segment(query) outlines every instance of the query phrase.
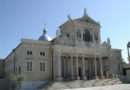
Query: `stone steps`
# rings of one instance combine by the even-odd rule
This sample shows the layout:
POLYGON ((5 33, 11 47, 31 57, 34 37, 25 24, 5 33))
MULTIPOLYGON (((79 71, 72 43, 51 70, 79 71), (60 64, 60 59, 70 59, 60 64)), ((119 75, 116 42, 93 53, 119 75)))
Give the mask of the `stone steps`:
POLYGON ((49 90, 58 90, 65 89, 80 88, 91 87, 106 86, 111 85, 122 84, 122 82, 117 78, 113 78, 111 79, 103 79, 89 80, 82 80, 68 81, 58 81, 60 82, 56 81, 52 81, 48 82, 45 84, 39 87, 38 89, 49 90))

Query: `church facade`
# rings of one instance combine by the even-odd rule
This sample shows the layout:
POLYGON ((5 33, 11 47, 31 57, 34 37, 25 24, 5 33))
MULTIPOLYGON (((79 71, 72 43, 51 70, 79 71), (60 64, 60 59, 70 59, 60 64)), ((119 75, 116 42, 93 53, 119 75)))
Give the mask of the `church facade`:
POLYGON ((47 29, 43 29, 43 34, 38 40, 22 39, 21 38, 21 43, 5 58, 4 63, 4 78, 9 78, 13 75, 22 75, 25 79, 25 81, 35 82, 36 81, 60 80, 84 80, 97 79, 110 78, 115 77, 122 74, 122 61, 121 50, 119 49, 115 49, 111 48, 111 43, 109 38, 101 44, 100 27, 101 27, 99 22, 94 21, 87 13, 85 9, 84 14, 82 17, 77 19, 73 19, 69 16, 68 15, 68 19, 63 25, 59 26, 59 28, 56 32, 56 37, 55 39, 51 39, 47 34, 47 29))

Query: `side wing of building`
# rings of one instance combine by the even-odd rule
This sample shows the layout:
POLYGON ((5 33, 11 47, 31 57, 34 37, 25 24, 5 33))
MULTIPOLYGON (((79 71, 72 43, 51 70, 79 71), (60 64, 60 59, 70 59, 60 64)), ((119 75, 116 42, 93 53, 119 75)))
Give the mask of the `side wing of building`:
POLYGON ((5 68, 4 70, 5 78, 8 78, 12 76, 13 75, 22 75, 25 79, 27 81, 38 81, 51 80, 52 78, 52 52, 50 46, 51 43, 50 42, 46 42, 35 40, 31 40, 23 39, 22 38, 21 43, 17 48, 13 50, 10 54, 5 60, 5 68))

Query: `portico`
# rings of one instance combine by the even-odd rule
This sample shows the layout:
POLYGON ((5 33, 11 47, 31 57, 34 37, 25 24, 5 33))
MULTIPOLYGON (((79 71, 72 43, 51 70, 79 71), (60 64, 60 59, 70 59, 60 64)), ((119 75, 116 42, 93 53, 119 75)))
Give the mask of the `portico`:
POLYGON ((58 73, 55 73, 54 76, 54 77, 58 77, 57 79, 55 78, 55 80, 84 80, 97 79, 101 78, 99 79, 107 78, 109 77, 109 67, 105 66, 107 65, 107 62, 109 62, 108 57, 105 57, 100 54, 98 55, 95 53, 91 54, 85 53, 77 53, 73 52, 72 54, 72 52, 68 53, 66 52, 70 52, 69 51, 65 52, 60 52, 60 54, 57 54, 61 56, 54 56, 59 58, 57 59, 59 60, 53 60, 57 62, 54 63, 57 63, 55 67, 54 72, 56 72, 58 71, 58 73), (106 67, 107 69, 108 71, 106 71, 106 67), (61 65, 58 65, 59 64, 61 65))

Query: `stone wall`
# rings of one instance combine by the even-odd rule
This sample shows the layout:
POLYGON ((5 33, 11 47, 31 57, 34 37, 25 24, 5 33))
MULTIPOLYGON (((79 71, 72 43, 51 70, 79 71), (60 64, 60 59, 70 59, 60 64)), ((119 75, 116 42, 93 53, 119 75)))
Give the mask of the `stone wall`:
POLYGON ((8 80, 4 79, 0 79, 0 90, 9 90, 10 86, 10 84, 8 80))

